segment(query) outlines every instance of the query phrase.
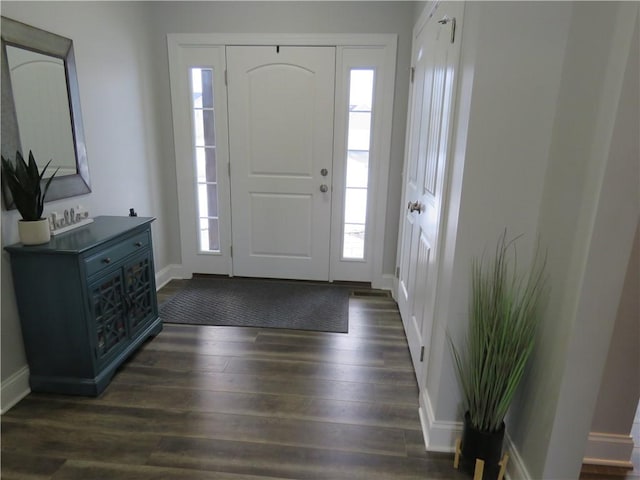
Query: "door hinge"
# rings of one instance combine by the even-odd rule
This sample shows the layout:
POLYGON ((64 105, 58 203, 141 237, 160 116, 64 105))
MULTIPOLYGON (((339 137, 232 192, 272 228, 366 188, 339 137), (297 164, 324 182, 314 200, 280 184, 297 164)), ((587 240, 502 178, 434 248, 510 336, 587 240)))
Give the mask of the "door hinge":
POLYGON ((228 163, 228 175, 230 178, 231 174, 231 165, 229 161, 228 163))
POLYGON ((226 68, 224 71, 224 80, 225 86, 228 86, 228 74, 226 68))
POLYGON ((230 257, 233 257, 233 247, 231 244, 230 249, 230 257))
POLYGON ((424 354, 425 348, 424 346, 421 347, 420 358, 420 362, 423 362, 424 358, 424 354))
POLYGON ((415 75, 415 67, 412 66, 410 69, 410 82, 413 83, 414 83, 415 75))
POLYGON ((398 265, 396 268, 396 278, 399 278, 400 276, 400 268, 398 265))

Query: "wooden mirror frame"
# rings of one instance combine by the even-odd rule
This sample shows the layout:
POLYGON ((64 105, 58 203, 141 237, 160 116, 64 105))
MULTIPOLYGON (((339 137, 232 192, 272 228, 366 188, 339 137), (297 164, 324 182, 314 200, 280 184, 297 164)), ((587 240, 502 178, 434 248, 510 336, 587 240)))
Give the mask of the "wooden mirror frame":
MULTIPOLYGON (((10 45, 61 59, 64 63, 74 148, 76 159, 76 174, 53 177, 46 198, 49 201, 90 193, 90 181, 80 104, 78 84, 72 40, 25 24, 2 16, 0 33, 1 43, 1 134, 2 141, 1 150, 3 157, 15 161, 16 151, 21 150, 19 131, 7 59, 6 46, 10 45)), ((5 208, 15 208, 7 188, 2 188, 5 208)), ((29 152, 21 152, 26 159, 29 152)))

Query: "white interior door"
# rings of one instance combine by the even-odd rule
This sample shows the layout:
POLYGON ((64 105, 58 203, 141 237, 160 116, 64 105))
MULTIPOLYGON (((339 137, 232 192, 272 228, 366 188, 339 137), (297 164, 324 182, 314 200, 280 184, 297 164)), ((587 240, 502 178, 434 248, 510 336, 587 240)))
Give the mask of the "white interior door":
POLYGON ((226 49, 228 77, 229 141, 231 165, 231 187, 233 275, 242 276, 329 280, 330 219, 332 192, 332 167, 335 64, 335 47, 253 46, 233 46, 226 49))
POLYGON ((438 243, 443 207, 449 134, 453 111, 454 80, 459 48, 452 33, 456 16, 459 17, 458 5, 441 4, 416 38, 413 51, 414 69, 408 154, 405 175, 404 202, 405 210, 401 218, 402 226, 399 284, 397 298, 418 382, 421 388, 425 379, 424 370, 427 364, 437 281, 439 247, 438 243))

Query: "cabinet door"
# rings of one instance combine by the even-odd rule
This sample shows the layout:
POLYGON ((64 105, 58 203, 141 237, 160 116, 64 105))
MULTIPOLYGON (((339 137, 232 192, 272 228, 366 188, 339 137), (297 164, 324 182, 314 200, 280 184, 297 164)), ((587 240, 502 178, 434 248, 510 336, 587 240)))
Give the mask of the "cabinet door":
POLYGON ((134 336, 142 328, 151 320, 157 318, 157 306, 155 288, 155 282, 153 281, 153 271, 150 254, 152 253, 149 251, 144 254, 125 264, 123 268, 125 287, 125 301, 127 305, 130 335, 134 336))
POLYGON ((127 314, 124 299, 124 281, 121 269, 117 269, 89 286, 90 299, 95 328, 94 335, 96 357, 99 364, 126 346, 128 339, 126 316, 127 314))

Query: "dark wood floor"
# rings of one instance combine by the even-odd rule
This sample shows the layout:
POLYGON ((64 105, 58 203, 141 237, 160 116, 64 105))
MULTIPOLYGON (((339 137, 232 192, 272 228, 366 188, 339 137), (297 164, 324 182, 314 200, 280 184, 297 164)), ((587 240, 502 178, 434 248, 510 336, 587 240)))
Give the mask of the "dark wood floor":
MULTIPOLYGON (((418 415, 417 387, 397 306, 390 297, 355 296, 350 299, 350 333, 341 334, 231 327, 208 327, 166 324, 162 333, 148 343, 122 367, 101 397, 90 398, 32 393, 2 417, 2 479, 133 479, 137 480, 254 479, 449 479, 466 478, 452 468, 452 455, 425 453, 418 415)), ((161 290, 161 301, 179 287, 178 281, 161 290)))

